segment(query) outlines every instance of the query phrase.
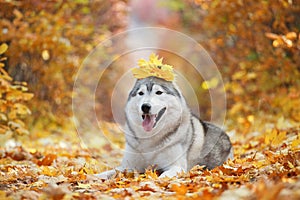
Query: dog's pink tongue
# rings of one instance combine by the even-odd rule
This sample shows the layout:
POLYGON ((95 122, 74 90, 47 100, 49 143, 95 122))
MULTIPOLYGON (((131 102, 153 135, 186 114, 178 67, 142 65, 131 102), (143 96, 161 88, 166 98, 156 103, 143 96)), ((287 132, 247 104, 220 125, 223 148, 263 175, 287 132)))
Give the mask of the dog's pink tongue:
POLYGON ((142 125, 145 131, 151 131, 155 122, 155 115, 145 115, 145 117, 143 121, 142 125))

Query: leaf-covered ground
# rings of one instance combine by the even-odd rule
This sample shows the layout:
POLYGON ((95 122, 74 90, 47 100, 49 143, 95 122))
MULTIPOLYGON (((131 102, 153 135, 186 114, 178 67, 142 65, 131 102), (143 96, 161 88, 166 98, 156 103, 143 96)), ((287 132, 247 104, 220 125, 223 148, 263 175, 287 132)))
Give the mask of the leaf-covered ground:
POLYGON ((111 158, 113 162, 119 162, 122 156, 121 152, 108 144, 98 148, 86 149, 81 148, 78 141, 60 136, 53 136, 37 140, 17 142, 11 140, 6 142, 6 146, 0 149, 0 199, 101 199, 105 198, 130 199, 223 199, 287 199, 291 200, 300 198, 300 126, 293 126, 293 128, 284 129, 270 128, 261 133, 255 132, 245 135, 231 134, 235 150, 235 159, 229 161, 223 165, 210 171, 204 169, 200 166, 195 166, 191 171, 176 178, 159 178, 155 172, 149 170, 144 174, 119 174, 110 180, 102 180, 95 178, 92 174, 106 170, 100 160, 104 158, 111 158))

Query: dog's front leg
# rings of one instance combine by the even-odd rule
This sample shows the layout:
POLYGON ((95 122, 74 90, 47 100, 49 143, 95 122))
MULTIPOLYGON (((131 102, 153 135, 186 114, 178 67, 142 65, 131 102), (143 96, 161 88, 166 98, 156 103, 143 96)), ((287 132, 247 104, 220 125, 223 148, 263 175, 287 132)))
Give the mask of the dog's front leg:
POLYGON ((96 177, 101 179, 105 179, 105 180, 109 179, 114 176, 117 172, 115 169, 111 169, 113 170, 106 171, 99 174, 95 174, 96 177))
POLYGON ((122 167, 120 166, 114 169, 110 170, 97 174, 95 174, 95 176, 101 179, 109 179, 113 177, 117 172, 123 172, 125 169, 122 167))
POLYGON ((168 170, 164 171, 159 177, 161 178, 168 177, 172 178, 171 177, 177 176, 178 173, 183 173, 181 172, 185 173, 187 171, 183 170, 185 169, 179 166, 171 166, 168 170))

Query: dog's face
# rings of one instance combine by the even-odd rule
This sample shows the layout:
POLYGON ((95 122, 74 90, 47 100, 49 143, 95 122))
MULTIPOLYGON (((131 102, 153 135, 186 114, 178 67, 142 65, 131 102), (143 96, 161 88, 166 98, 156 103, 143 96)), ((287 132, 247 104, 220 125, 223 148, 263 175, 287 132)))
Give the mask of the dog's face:
POLYGON ((182 100, 183 98, 181 94, 174 84, 159 78, 153 77, 150 77, 138 80, 129 95, 128 100, 125 111, 127 120, 132 129, 134 125, 135 131, 139 133, 155 134, 162 129, 167 129, 175 124, 180 119, 182 111, 182 100))

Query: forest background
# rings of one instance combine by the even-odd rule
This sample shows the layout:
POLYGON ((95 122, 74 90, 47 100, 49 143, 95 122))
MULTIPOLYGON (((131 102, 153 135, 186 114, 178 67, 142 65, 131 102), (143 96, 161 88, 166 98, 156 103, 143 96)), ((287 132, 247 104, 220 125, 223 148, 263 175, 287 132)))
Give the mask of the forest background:
MULTIPOLYGON (((273 188, 275 192, 268 199, 284 197, 298 198, 300 187, 299 180, 300 162, 299 139, 300 104, 300 2, 296 0, 253 1, 233 0, 189 0, 185 1, 173 0, 164 1, 80 0, 71 1, 67 0, 43 1, 31 0, 25 1, 1 0, 0 5, 0 99, 1 190, 3 197, 25 197, 29 195, 41 198, 50 196, 54 198, 83 197, 96 198, 98 194, 116 197, 134 196, 143 197, 151 195, 165 196, 198 197, 204 196, 213 198, 226 195, 225 191, 234 191, 245 187, 243 192, 258 198, 264 193, 264 188, 273 188), (87 179, 89 175, 100 172, 107 167, 98 162, 105 157, 118 164, 123 153, 105 140, 85 150, 76 132, 73 121, 72 104, 73 87, 77 71, 86 57, 100 42, 133 27, 132 21, 137 18, 143 21, 142 25, 170 28, 189 35, 205 48, 218 67, 225 85, 227 101, 226 129, 233 137, 233 142, 236 147, 236 161, 227 164, 232 168, 222 168, 215 171, 202 173, 202 169, 196 169, 195 177, 201 177, 206 181, 202 187, 191 186, 182 180, 177 185, 155 180, 147 186, 140 183, 145 180, 134 182, 137 188, 132 191, 127 190, 133 183, 131 177, 117 177, 115 184, 87 179), (217 179, 215 174, 232 176, 237 179, 217 179), (72 163, 67 164, 61 160, 65 157, 72 158, 72 163), (56 195, 55 191, 60 184, 66 184, 56 195), (252 174, 252 170, 260 173, 245 178, 247 173, 252 174), (65 167, 62 171, 57 169, 63 163, 65 167), (247 166, 241 164, 249 158, 247 166), (43 180, 42 175, 49 178, 43 180), (255 185, 249 187, 248 182, 255 185), (266 183, 271 180, 271 185, 266 183)), ((104 134, 120 148, 124 147, 124 139, 114 123, 108 100, 111 96, 114 79, 104 81, 105 91, 97 94, 96 109, 99 118, 105 122, 104 134)), ((194 78, 191 84, 197 95, 202 118, 209 120, 211 114, 207 82, 194 75, 194 71, 186 71, 186 75, 194 78)), ((126 68, 121 70, 110 70, 111 77, 120 77, 126 68)), ((149 172, 144 179, 148 182, 154 175, 149 172)), ((105 59, 107 55, 105 51, 99 58, 105 59)), ((183 179, 190 182, 193 176, 192 175, 183 179)))

